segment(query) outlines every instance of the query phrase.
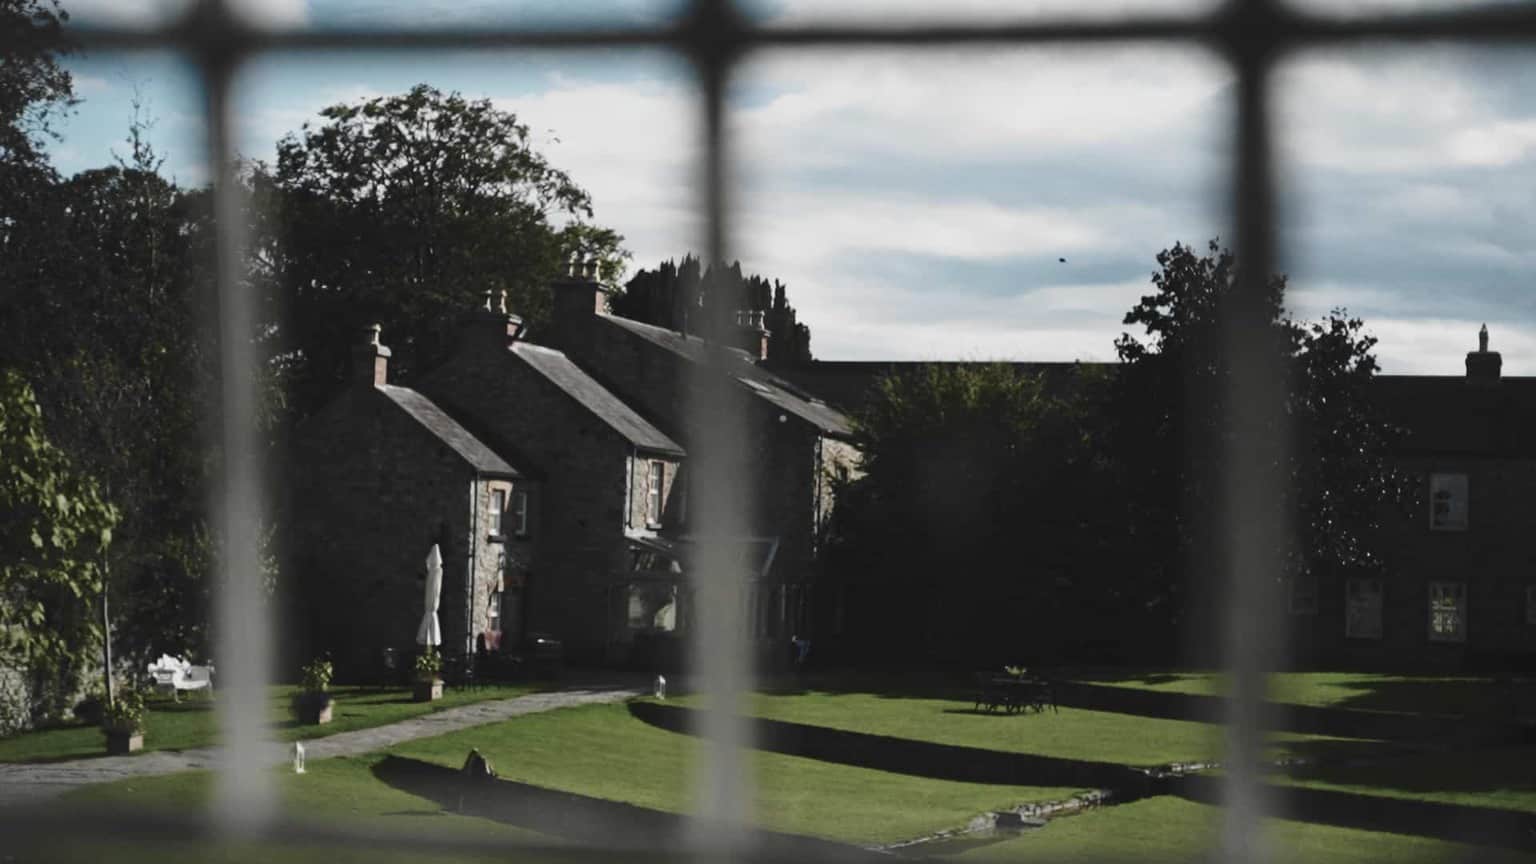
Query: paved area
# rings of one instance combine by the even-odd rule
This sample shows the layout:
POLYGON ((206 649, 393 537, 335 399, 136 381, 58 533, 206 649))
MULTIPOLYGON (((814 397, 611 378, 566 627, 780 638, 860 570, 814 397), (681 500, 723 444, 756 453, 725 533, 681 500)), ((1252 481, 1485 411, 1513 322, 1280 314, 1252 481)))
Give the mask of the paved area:
MULTIPOLYGON (((593 682, 556 691, 465 705, 377 727, 347 732, 305 741, 307 760, 363 754, 410 741, 553 709, 589 704, 618 702, 646 692, 631 682, 593 682)), ((83 785, 217 767, 221 758, 220 748, 212 747, 178 751, 152 751, 132 755, 35 764, 0 764, 0 805, 29 802, 52 797, 83 785)), ((291 760, 291 743, 273 743, 262 758, 273 766, 291 760)))

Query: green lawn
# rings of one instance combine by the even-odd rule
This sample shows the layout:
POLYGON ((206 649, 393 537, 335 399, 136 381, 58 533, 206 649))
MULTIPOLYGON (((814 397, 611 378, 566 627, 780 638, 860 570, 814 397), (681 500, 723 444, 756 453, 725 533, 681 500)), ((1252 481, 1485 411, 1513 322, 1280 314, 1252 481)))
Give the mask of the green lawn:
MULTIPOLYGON (((888 736, 987 749, 1136 766, 1151 766, 1218 759, 1223 745, 1222 727, 1201 723, 1068 708, 1041 713, 1003 714, 974 712, 970 701, 956 699, 894 698, 869 693, 812 691, 792 694, 756 694, 749 703, 748 711, 758 717, 888 736)), ((1272 737, 1278 751, 1305 750, 1336 739, 1280 732, 1272 737)), ((685 697, 674 702, 695 707, 703 704, 699 697, 685 697)))
MULTIPOLYGON (((661 730, 634 719, 623 705, 596 705, 526 716, 517 720, 407 743, 392 752, 458 768, 470 748, 478 748, 492 759, 501 777, 547 787, 676 813, 693 809, 694 765, 701 743, 689 736, 661 730)), ((1034 801, 1059 800, 1083 790, 1073 788, 993 785, 934 780, 755 751, 748 762, 756 784, 755 819, 764 828, 865 844, 894 842, 961 825, 982 812, 1034 801)))
MULTIPOLYGON (((412 703, 410 690, 349 687, 332 688, 336 699, 331 723, 318 726, 300 726, 290 717, 289 702, 296 689, 292 686, 275 686, 271 688, 270 712, 276 737, 283 741, 315 738, 363 728, 369 728, 460 705, 522 695, 537 689, 534 685, 489 685, 473 691, 448 689, 441 700, 429 703, 412 703)), ((179 704, 164 696, 148 701, 144 742, 146 750, 181 750, 217 744, 218 732, 214 701, 206 696, 184 695, 179 704)), ((97 726, 76 724, 36 730, 0 740, 0 762, 37 762, 105 756, 104 736, 97 726)))
MULTIPOLYGON (((694 768, 701 745, 695 738, 657 729, 632 718, 623 705, 593 705, 538 714, 403 744, 387 752, 458 768, 472 747, 488 755, 502 778, 672 812, 689 812, 693 807, 694 768)), ((1070 788, 990 785, 931 780, 768 753, 752 753, 748 762, 757 786, 756 822, 765 828, 865 844, 894 842, 961 825, 982 812, 1028 802, 1065 798, 1081 790, 1070 788)), ((286 800, 305 817, 367 826, 430 824, 437 805, 389 788, 367 772, 377 755, 366 758, 316 761, 305 776, 282 775, 286 800)), ((193 808, 204 805, 210 786, 210 775, 191 773, 89 786, 70 793, 66 800, 88 803, 131 804, 193 808)))
MULTIPOLYGON (((1178 864, 1207 859, 1217 842, 1221 814, 1218 808, 1163 796, 1052 821, 1047 827, 1005 839, 954 841, 925 848, 927 854, 966 864, 988 864, 1008 862, 1125 862, 1129 864, 1178 864)), ((1355 862, 1530 862, 1533 858, 1486 847, 1464 845, 1411 836, 1373 832, 1281 820, 1269 820, 1264 839, 1277 862, 1348 864, 1355 862)))
MULTIPOLYGON (((1506 707, 1510 692, 1490 678, 1474 676, 1412 676, 1351 672, 1309 672, 1271 675, 1268 698, 1279 703, 1439 716, 1473 716, 1498 712, 1506 707)), ((1223 672, 1104 672, 1084 674, 1079 681, 1163 692, 1218 696, 1226 691, 1223 672)), ((1517 681, 1517 696, 1527 702, 1536 691, 1536 681, 1517 681)))
MULTIPOLYGON (((428 838, 445 841, 520 842, 560 845, 557 839, 496 822, 445 812, 435 804, 377 781, 369 771, 382 755, 370 756, 321 760, 309 763, 303 776, 287 770, 275 771, 286 816, 333 829, 352 831, 387 843, 391 837, 428 838)), ((116 860, 131 862, 269 861, 278 855, 289 864, 325 864, 330 861, 435 862, 505 861, 507 855, 451 854, 431 856, 373 848, 216 842, 199 838, 180 844, 106 844, 51 836, 45 849, 23 849, 23 860, 59 861, 116 860)), ((214 777, 209 772, 189 772, 131 780, 80 788, 66 795, 67 804, 107 806, 118 812, 131 807, 166 809, 182 813, 198 811, 210 798, 214 777)))
POLYGON ((1334 790, 1365 795, 1419 800, 1521 811, 1536 813, 1536 750, 1529 748, 1496 748, 1470 751, 1432 752, 1377 760, 1372 764, 1340 766, 1323 765, 1292 768, 1288 775, 1271 778, 1276 783, 1334 790))

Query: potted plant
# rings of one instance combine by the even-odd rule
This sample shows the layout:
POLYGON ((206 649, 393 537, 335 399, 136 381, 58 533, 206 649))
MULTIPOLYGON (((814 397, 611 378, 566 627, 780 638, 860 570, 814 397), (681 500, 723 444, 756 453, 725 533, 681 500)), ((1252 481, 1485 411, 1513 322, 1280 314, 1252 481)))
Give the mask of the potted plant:
POLYGON ((102 713, 102 727, 106 737, 108 754, 121 755, 141 750, 143 746, 144 716, 144 699, 140 690, 124 687, 102 713))
POLYGON ((334 699, 328 691, 333 675, 333 665, 328 659, 318 658, 301 668, 300 692, 294 695, 291 706, 294 716, 299 723, 308 725, 323 724, 331 722, 334 699))
POLYGON ((416 659, 414 668, 416 679, 413 689, 413 701, 433 701, 441 698, 443 694, 443 681, 440 675, 442 668, 442 658, 432 646, 427 646, 416 659))

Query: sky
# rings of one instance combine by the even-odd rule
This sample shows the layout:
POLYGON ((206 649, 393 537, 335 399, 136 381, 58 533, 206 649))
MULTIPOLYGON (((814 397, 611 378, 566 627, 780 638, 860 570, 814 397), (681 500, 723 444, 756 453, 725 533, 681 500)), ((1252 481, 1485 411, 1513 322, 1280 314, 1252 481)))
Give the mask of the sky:
MULTIPOLYGON (((733 176, 731 252, 747 270, 784 281, 820 360, 937 359, 1112 360, 1124 313, 1148 292, 1158 250, 1231 236, 1228 153, 1234 78, 1219 58, 1191 47, 1135 46, 995 50, 802 51, 755 55, 736 70, 727 101, 733 176)), ((1292 314, 1312 319, 1338 306, 1365 320, 1385 373, 1458 375, 1484 321, 1510 375, 1536 375, 1536 52, 1418 46, 1305 53, 1288 58, 1275 75, 1282 260, 1292 314)), ((688 68, 663 52, 636 51, 523 54, 277 55, 249 63, 237 81, 237 146, 249 158, 272 158, 275 142, 332 104, 401 92, 419 82, 492 100, 531 126, 539 149, 592 193, 598 222, 620 231, 640 268, 702 248, 692 167, 700 153, 696 91, 688 68)), ((80 103, 52 153, 65 173, 108 164, 122 152, 136 97, 143 106, 167 172, 186 184, 205 181, 200 98, 191 68, 170 54, 99 54, 69 58, 80 103)), ((250 20, 276 27, 471 24, 531 17, 561 23, 646 22, 677 14, 676 0, 240 0, 250 20)), ((983 21, 1036 13, 1105 16, 1134 11, 1179 12, 1209 8, 1205 0, 749 0, 751 14, 768 24, 825 20, 932 20, 939 15, 983 21)), ((166 20, 185 6, 177 0, 63 0, 77 21, 135 26, 166 20)), ((1460 5, 1461 0, 1305 0, 1321 14, 1460 5)))

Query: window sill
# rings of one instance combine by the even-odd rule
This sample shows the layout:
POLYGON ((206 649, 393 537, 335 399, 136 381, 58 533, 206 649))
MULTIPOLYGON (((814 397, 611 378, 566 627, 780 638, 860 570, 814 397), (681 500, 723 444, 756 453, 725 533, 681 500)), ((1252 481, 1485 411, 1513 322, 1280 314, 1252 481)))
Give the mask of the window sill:
POLYGON ((487 535, 487 541, 494 543, 505 543, 507 539, 506 535, 495 533, 487 535))

